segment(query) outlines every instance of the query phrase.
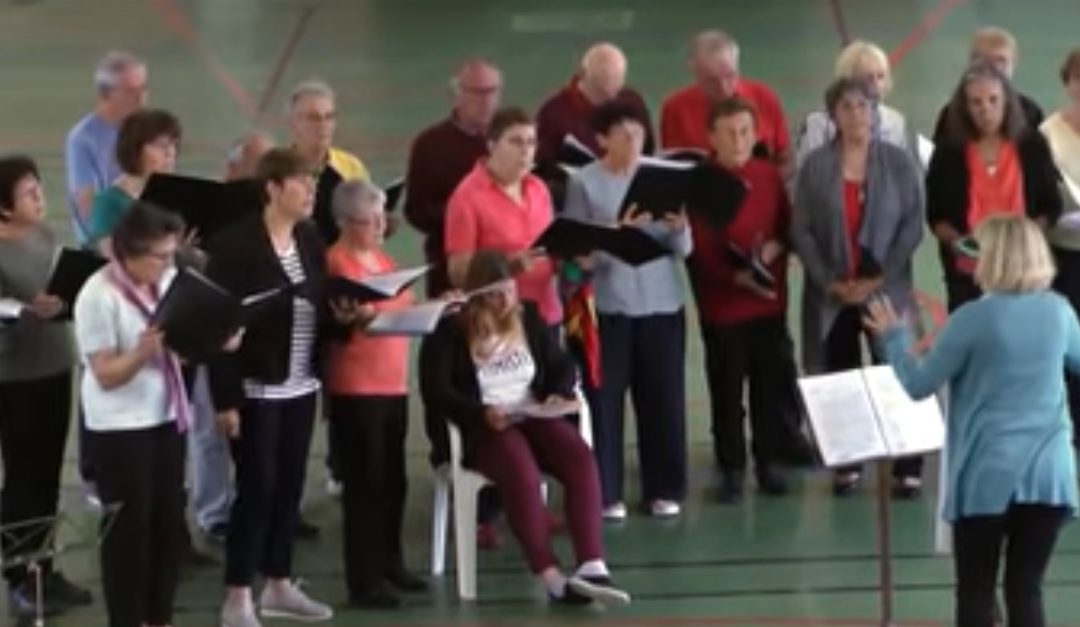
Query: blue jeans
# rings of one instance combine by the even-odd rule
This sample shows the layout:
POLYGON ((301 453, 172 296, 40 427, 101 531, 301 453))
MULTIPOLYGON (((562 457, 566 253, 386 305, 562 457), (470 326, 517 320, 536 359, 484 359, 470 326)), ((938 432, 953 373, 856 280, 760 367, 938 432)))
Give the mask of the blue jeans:
POLYGON ((192 388, 191 398, 194 416, 192 428, 188 431, 189 445, 188 449, 191 478, 191 504, 197 526, 205 532, 214 526, 228 523, 232 497, 231 459, 227 438, 216 430, 215 411, 210 397, 206 367, 199 367, 192 388))

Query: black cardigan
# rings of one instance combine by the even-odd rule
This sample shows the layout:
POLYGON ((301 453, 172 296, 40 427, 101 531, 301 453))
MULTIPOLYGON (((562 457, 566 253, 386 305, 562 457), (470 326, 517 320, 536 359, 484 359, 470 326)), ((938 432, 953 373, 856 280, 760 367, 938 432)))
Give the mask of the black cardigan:
MULTIPOLYGON (((252 379, 269 384, 281 383, 287 379, 290 359, 293 318, 293 298, 278 298, 264 307, 246 326, 241 347, 236 353, 222 353, 209 364, 211 392, 216 410, 239 409, 245 402, 243 380, 252 379)), ((207 276, 239 298, 291 284, 270 239, 260 213, 244 219, 222 231, 210 243, 207 276)), ((303 221, 295 226, 293 234, 306 278, 300 295, 316 305, 317 319, 316 347, 313 351, 313 370, 319 371, 320 347, 330 325, 330 318, 324 287, 326 277, 325 246, 314 224, 310 221, 303 221)))
MULTIPOLYGON (((970 230, 967 220, 969 177, 964 147, 947 142, 936 146, 928 167, 926 178, 927 220, 931 229, 939 223, 948 224, 962 234, 968 234, 970 230)), ((1059 176, 1048 145, 1042 134, 1037 131, 1028 131, 1016 142, 1018 155, 1022 171, 1024 199, 1027 215, 1032 218, 1042 218, 1052 226, 1062 214, 1063 204, 1058 185, 1059 176)), ((953 273, 952 252, 946 245, 939 245, 948 277, 953 273)))
MULTIPOLYGON (((433 334, 424 339, 420 349, 419 368, 421 395, 427 409, 454 422, 461 429, 466 463, 471 460, 477 434, 484 430, 490 430, 486 420, 474 363, 467 342, 462 315, 445 317, 433 334)), ((526 303, 523 307, 523 325, 527 343, 536 365, 536 371, 531 387, 534 397, 541 401, 554 394, 572 398, 577 375, 574 363, 569 355, 551 336, 547 327, 533 305, 526 303)))

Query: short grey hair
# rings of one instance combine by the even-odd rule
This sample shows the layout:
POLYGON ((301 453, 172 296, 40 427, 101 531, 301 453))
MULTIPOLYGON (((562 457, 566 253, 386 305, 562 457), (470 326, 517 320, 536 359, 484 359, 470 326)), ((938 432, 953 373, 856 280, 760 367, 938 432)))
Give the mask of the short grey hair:
POLYGON ((740 50, 737 42, 732 36, 722 30, 707 30, 695 34, 690 41, 688 52, 691 59, 701 55, 708 55, 722 51, 730 51, 736 66, 738 66, 740 50))
POLYGON ((336 101, 336 95, 334 91, 326 81, 315 79, 304 81, 295 86, 290 94, 287 106, 287 114, 291 115, 298 101, 306 97, 319 97, 328 99, 332 101, 336 101))
POLYGON ((342 226, 351 219, 383 210, 386 197, 384 192, 376 185, 368 181, 359 179, 341 182, 335 189, 332 198, 332 213, 336 223, 342 226))
POLYGON ((99 62, 94 72, 94 86, 98 92, 103 93, 118 86, 123 74, 133 69, 139 68, 146 69, 146 63, 131 52, 120 50, 114 50, 106 53, 99 62))

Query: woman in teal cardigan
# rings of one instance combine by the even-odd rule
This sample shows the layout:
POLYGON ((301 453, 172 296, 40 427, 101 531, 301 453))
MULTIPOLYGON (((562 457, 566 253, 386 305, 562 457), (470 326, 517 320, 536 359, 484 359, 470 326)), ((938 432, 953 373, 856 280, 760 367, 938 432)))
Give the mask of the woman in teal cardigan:
POLYGON ((887 300, 872 302, 865 323, 883 339, 886 355, 907 392, 915 399, 928 397, 944 385, 950 385, 947 432, 948 471, 944 515, 953 525, 954 557, 957 579, 957 624, 962 627, 992 626, 996 576, 1004 552, 1004 589, 1009 626, 1038 627, 1044 625, 1040 586, 1059 532, 1066 520, 1076 515, 1078 503, 1076 469, 1062 370, 1080 373, 1080 324, 1068 301, 1048 289, 1055 274, 1051 254, 1039 227, 1025 216, 995 216, 982 223, 974 234, 980 250, 974 278, 986 295, 955 310, 929 352, 920 358, 912 354, 913 339, 887 300))

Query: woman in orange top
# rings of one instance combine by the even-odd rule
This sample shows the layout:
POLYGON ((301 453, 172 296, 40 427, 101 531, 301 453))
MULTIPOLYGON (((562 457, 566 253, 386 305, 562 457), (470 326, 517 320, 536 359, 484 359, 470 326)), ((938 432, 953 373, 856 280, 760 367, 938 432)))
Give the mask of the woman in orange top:
MULTIPOLYGON (((331 346, 326 379, 332 438, 337 440, 343 484, 342 498, 346 584, 351 605, 372 608, 394 608, 401 604, 394 591, 410 592, 426 590, 426 583, 405 571, 401 545, 401 531, 406 494, 406 472, 404 450, 407 428, 407 404, 408 339, 404 337, 372 337, 361 329, 377 312, 407 307, 414 299, 408 290, 391 299, 362 306, 349 337, 331 346)), ((341 232, 338 240, 327 252, 328 274, 356 281, 394 270, 394 263, 381 248, 386 223, 383 192, 364 180, 341 183, 334 191, 332 210, 341 232)))
POLYGON ((947 108, 947 139, 936 146, 927 171, 927 218, 932 231, 939 242, 950 311, 979 296, 980 291, 972 279, 974 260, 960 249, 967 236, 988 216, 999 213, 1026 214, 1045 228, 1053 225, 1062 211, 1062 202, 1057 186, 1058 174, 1046 141, 1037 129, 1028 127, 1017 95, 1008 78, 992 65, 976 64, 965 71, 947 108))

